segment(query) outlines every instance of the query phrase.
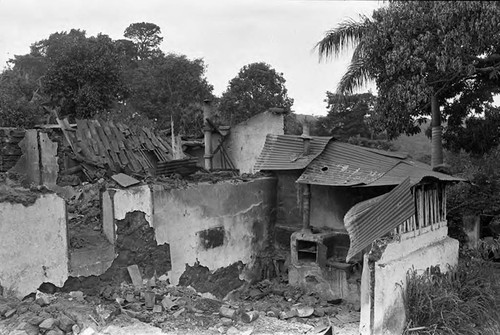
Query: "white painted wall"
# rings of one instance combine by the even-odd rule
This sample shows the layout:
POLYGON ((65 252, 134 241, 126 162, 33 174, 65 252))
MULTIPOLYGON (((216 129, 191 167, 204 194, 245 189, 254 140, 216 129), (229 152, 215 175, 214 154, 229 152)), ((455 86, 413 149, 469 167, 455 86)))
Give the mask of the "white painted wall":
POLYGON ((216 184, 199 184, 186 189, 164 189, 158 185, 154 185, 154 225, 156 237, 158 244, 169 243, 172 263, 170 278, 171 283, 177 284, 181 275, 185 270, 186 264, 193 265, 196 261, 212 270, 228 266, 238 261, 251 265, 260 249, 266 242, 268 230, 272 216, 270 212, 274 209, 275 180, 271 178, 262 178, 248 182, 235 184, 229 181, 216 184), (223 245, 213 248, 205 249, 200 241, 199 232, 215 227, 224 227, 225 236, 223 245))
POLYGON ((241 260, 244 264, 252 264, 258 252, 267 241, 268 230, 273 216, 271 212, 275 209, 276 178, 260 178, 245 182, 226 181, 215 184, 203 183, 190 185, 187 189, 170 189, 158 184, 153 186, 153 192, 147 185, 122 189, 112 189, 103 193, 103 228, 106 235, 115 236, 114 220, 123 220, 127 212, 140 211, 146 212, 146 218, 155 230, 156 241, 160 245, 168 242, 170 248, 172 269, 170 273, 170 282, 176 285, 187 264, 192 265, 197 261, 212 270, 228 266, 241 260), (216 227, 224 227, 225 236, 223 245, 213 248, 205 249, 200 241, 199 232, 216 227))
POLYGON ((34 291, 44 282, 50 282, 58 286, 62 286, 68 276, 68 248, 66 218, 66 209, 65 200, 54 194, 44 194, 39 197, 34 204, 27 206, 21 204, 4 202, 0 203, 0 283, 4 288, 14 290, 18 296, 22 297, 34 291))
POLYGON ((368 262, 366 256, 363 271, 361 300, 362 306, 360 329, 361 334, 402 334, 405 324, 406 318, 403 300, 403 296, 406 285, 406 275, 409 270, 414 269, 418 272, 422 272, 431 266, 440 266, 441 271, 446 272, 450 266, 455 266, 458 262, 458 251, 459 245, 458 241, 447 236, 448 228, 444 225, 438 228, 419 235, 412 233, 402 237, 400 241, 393 241, 388 244, 380 259, 374 263, 374 270, 375 278, 373 288, 370 284, 370 271, 365 271, 368 267, 368 262), (366 291, 366 287, 373 291, 374 302, 373 315, 373 324, 370 319, 370 305, 371 301, 370 294, 366 291))
MULTIPOLYGON (((235 167, 240 170, 240 173, 254 173, 253 168, 264 146, 267 134, 276 134, 280 135, 284 134, 284 118, 283 114, 277 114, 269 112, 264 112, 254 116, 251 118, 232 127, 231 128, 229 137, 225 141, 224 145, 235 167)), ((213 168, 220 168, 220 155, 218 152, 213 159, 213 168)), ((212 146, 213 150, 217 149, 219 137, 214 134, 212 146)))

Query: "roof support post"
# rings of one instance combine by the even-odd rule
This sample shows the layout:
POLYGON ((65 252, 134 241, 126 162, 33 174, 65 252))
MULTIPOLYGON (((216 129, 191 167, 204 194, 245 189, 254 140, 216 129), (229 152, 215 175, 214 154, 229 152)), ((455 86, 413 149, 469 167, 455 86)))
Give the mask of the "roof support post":
POLYGON ((305 184, 303 185, 302 208, 302 230, 305 231, 311 232, 310 223, 310 198, 311 200, 310 184, 305 184))
POLYGON ((212 128, 209 122, 210 114, 210 110, 211 100, 204 100, 203 108, 204 132, 204 142, 205 152, 204 156, 205 162, 205 167, 208 171, 212 171, 212 156, 213 158, 212 149, 212 141, 211 137, 212 133, 212 128))

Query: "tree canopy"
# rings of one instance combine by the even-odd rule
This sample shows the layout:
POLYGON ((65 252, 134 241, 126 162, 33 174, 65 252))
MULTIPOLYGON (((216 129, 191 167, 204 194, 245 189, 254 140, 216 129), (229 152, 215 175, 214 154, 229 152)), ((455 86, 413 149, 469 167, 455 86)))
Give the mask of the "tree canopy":
POLYGON ((161 56, 162 52, 159 48, 159 46, 163 40, 160 27, 155 24, 151 23, 142 22, 140 23, 134 23, 128 26, 124 32, 124 37, 131 39, 136 47, 137 55, 140 59, 150 58, 154 56, 161 56))
POLYGON ((293 104, 293 99, 288 96, 284 78, 282 73, 279 73, 268 64, 261 62, 246 65, 240 70, 237 76, 230 81, 227 89, 221 96, 219 109, 224 119, 231 124, 236 124, 248 119, 253 116, 274 107, 281 108, 286 112, 290 112, 293 104))
POLYGON ((142 22, 129 25, 125 32, 126 39, 113 40, 104 34, 87 37, 85 31, 74 29, 68 32, 59 32, 51 34, 48 38, 34 43, 29 54, 17 56, 11 61, 12 67, 1 73, 0 102, 0 111, 3 126, 32 126, 44 113, 44 106, 59 110, 61 116, 68 116, 72 118, 90 118, 96 116, 138 124, 170 129, 170 119, 173 118, 177 131, 188 133, 202 132, 202 113, 199 104, 205 99, 213 99, 212 88, 205 77, 205 65, 202 59, 189 59, 185 56, 171 53, 165 54, 158 47, 162 39, 159 28, 156 24, 142 22))
POLYGON ((349 21, 328 32, 317 46, 320 55, 329 57, 336 54, 347 46, 354 45, 355 49, 350 66, 339 86, 341 92, 350 92, 369 78, 374 79, 378 89, 376 110, 386 124, 389 135, 394 137, 401 133, 411 134, 420 131, 416 123, 431 115, 432 97, 436 98, 436 106, 442 106, 440 118, 447 118, 449 124, 462 124, 464 118, 472 113, 482 113, 484 104, 492 101, 492 96, 500 91, 500 3, 477 1, 390 1, 387 5, 373 12, 372 18, 361 17, 360 21, 349 21))
POLYGON ((347 95, 343 95, 335 93, 327 92, 327 100, 326 98, 328 112, 327 116, 321 118, 316 126, 316 132, 322 135, 334 136, 341 140, 348 140, 349 138, 358 136, 368 138, 372 137, 372 132, 370 129, 368 120, 374 111, 375 96, 370 93, 347 95))

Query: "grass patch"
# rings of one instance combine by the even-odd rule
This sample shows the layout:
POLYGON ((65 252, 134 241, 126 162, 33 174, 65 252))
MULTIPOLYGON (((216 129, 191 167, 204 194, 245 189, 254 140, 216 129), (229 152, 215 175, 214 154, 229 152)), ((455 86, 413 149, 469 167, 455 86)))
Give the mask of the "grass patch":
POLYGON ((407 276, 407 284, 405 300, 406 313, 408 322, 405 334, 458 334, 462 335, 477 334, 500 334, 500 270, 494 267, 492 263, 479 258, 472 258, 467 260, 461 260, 457 266, 444 274, 439 272, 418 274, 414 271, 410 271, 407 276))

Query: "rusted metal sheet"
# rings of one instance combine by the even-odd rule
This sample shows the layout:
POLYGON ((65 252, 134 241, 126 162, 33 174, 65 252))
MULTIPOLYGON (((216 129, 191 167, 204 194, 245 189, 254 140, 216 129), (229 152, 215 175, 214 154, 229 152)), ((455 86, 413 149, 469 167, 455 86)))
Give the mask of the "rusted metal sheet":
POLYGON ((410 178, 406 178, 402 183, 386 194, 377 198, 368 200, 352 207, 344 217, 344 223, 350 237, 350 248, 346 258, 347 262, 357 254, 370 245, 375 240, 385 235, 415 214, 415 207, 412 195, 411 188, 410 178))
POLYGON ((325 148, 325 147, 332 139, 332 137, 311 137, 310 144, 310 153, 304 156, 304 141, 300 136, 292 135, 281 135, 267 134, 266 141, 263 150, 258 158, 254 168, 256 170, 297 170, 306 168, 325 148))

